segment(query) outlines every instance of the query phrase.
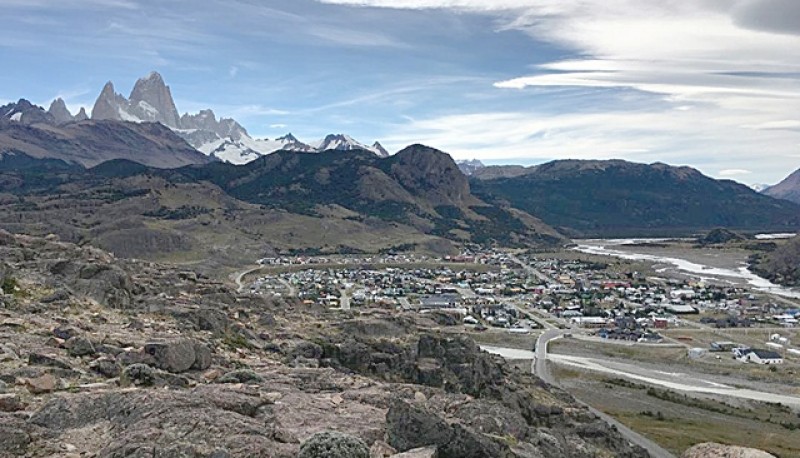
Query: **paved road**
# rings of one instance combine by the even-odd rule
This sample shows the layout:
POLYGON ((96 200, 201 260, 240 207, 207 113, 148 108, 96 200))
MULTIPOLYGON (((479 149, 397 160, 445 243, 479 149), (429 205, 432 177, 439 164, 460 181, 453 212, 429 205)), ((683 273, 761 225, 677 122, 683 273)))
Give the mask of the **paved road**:
POLYGON ((549 284, 557 283, 557 282, 545 274, 529 265, 524 263, 514 255, 509 253, 508 255, 509 259, 510 259, 518 264, 527 272, 535 276, 546 283, 549 284))
POLYGON ((350 310, 350 299, 349 294, 347 289, 344 289, 340 290, 340 308, 343 310, 350 310))
MULTIPOLYGON (((582 401, 576 398, 578 402, 586 407, 592 412, 607 423, 613 426, 630 442, 646 449, 652 458, 676 458, 673 454, 663 448, 654 442, 637 433, 613 418, 582 401)), ((571 331, 559 330, 548 330, 543 333, 537 341, 534 363, 532 365, 533 373, 549 384, 558 386, 557 382, 550 372, 547 362, 549 355, 547 349, 549 342, 562 336, 571 331)))
POLYGON ((693 374, 664 372, 645 368, 638 365, 598 358, 591 358, 563 355, 549 355, 550 360, 563 364, 587 370, 604 373, 646 383, 665 387, 672 390, 693 393, 713 394, 772 403, 779 403, 800 409, 800 397, 791 396, 740 388, 719 383, 693 374))

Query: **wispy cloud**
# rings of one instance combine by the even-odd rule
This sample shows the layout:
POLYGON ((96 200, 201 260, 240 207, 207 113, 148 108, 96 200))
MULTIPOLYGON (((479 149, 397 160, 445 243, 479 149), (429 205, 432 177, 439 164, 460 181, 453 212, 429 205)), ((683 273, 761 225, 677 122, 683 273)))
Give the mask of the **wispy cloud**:
POLYGON ((538 40, 571 50, 572 56, 532 66, 532 72, 496 81, 494 87, 503 91, 550 90, 569 88, 605 95, 605 105, 595 104, 595 113, 585 114, 565 105, 558 116, 540 112, 497 112, 433 118, 398 127, 398 140, 419 131, 425 140, 475 157, 606 157, 613 155, 642 159, 661 155, 663 160, 676 161, 683 157, 709 164, 724 157, 740 164, 758 157, 760 165, 778 170, 777 164, 799 149, 797 109, 800 104, 800 80, 795 76, 800 69, 800 2, 793 0, 757 0, 676 2, 657 0, 500 0, 491 2, 466 0, 320 0, 326 3, 386 8, 447 9, 494 16, 498 31, 521 31, 538 40), (635 91, 650 97, 651 106, 645 110, 624 111, 620 91, 635 91))
POLYGON ((750 170, 740 169, 726 169, 718 172, 718 175, 722 177, 733 177, 745 175, 748 175, 752 173, 750 170))

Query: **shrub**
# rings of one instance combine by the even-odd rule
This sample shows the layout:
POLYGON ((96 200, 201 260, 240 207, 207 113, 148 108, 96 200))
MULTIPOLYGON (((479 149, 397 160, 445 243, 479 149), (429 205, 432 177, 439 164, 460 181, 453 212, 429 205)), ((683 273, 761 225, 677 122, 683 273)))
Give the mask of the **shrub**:
POLYGON ((369 458, 369 448, 361 439, 337 432, 328 431, 315 434, 302 444, 298 458, 369 458))

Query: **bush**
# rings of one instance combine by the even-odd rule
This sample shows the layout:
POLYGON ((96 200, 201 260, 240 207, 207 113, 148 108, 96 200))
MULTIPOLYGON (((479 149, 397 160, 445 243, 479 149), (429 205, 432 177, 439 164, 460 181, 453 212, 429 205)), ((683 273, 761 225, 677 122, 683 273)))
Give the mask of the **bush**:
POLYGON ((5 277, 0 285, 0 288, 4 294, 14 294, 18 286, 18 282, 12 277, 5 277))
POLYGON ((329 431, 325 432, 317 433, 302 444, 298 458, 369 458, 369 448, 362 440, 352 436, 336 432, 329 431))

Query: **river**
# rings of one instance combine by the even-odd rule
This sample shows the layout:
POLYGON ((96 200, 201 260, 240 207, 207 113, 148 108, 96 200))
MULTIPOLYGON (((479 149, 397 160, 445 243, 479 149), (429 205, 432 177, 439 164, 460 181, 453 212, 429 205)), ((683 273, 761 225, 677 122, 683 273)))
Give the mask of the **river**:
MULTIPOLYGON (((663 239, 588 239, 576 241, 577 245, 575 250, 589 254, 611 256, 627 260, 652 262, 658 272, 673 272, 704 280, 737 285, 746 285, 758 291, 791 298, 800 298, 800 290, 779 286, 749 271, 746 264, 746 256, 740 253, 729 257, 719 256, 720 250, 710 251, 697 250, 681 246, 672 248, 668 242, 665 247, 646 246, 641 244, 654 244, 667 241, 663 239)), ((786 238, 783 233, 772 238, 786 238)), ((758 238, 770 236, 766 234, 758 238)))

